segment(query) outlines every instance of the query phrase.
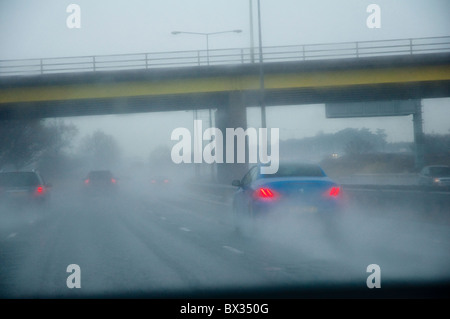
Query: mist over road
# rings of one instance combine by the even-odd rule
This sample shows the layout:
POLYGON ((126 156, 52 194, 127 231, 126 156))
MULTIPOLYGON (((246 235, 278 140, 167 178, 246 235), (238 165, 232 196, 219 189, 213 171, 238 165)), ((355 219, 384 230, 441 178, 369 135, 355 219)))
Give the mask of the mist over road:
POLYGON ((399 283, 407 285, 424 282, 448 283, 450 279, 450 225, 431 221, 411 213, 405 213, 400 206, 379 212, 372 208, 351 207, 342 217, 340 222, 331 225, 301 217, 291 220, 273 219, 252 236, 240 235, 235 232, 229 204, 190 192, 186 185, 178 185, 168 189, 139 187, 125 182, 116 196, 85 196, 77 186, 54 190, 50 206, 46 211, 22 208, 1 209, 0 217, 0 298, 33 298, 126 297, 131 296, 158 297, 178 295, 187 297, 227 290, 238 292, 247 289, 265 292, 269 297, 272 289, 281 287, 291 292, 301 288, 344 287, 351 285, 366 291, 367 265, 376 264, 380 266, 382 289, 389 290, 389 285, 399 283), (66 281, 70 274, 66 269, 71 264, 79 265, 81 288, 68 288, 66 281))

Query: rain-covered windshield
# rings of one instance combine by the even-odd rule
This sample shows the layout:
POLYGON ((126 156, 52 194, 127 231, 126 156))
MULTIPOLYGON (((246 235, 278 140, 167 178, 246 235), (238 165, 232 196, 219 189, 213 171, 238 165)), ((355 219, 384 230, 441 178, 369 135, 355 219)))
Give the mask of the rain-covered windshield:
MULTIPOLYGON (((236 298, 369 297, 450 297, 450 185, 448 168, 431 169, 431 178, 427 168, 450 166, 450 0, 315 0, 169 0, 159 1, 13 0, 0 3, 0 298, 165 298, 236 298), (30 175, 16 175, 11 172, 38 172, 39 183, 30 175), (29 185, 29 176, 35 186, 29 189, 8 186, 29 185)), ((178 315, 202 311, 207 316, 206 308, 178 308, 178 315)))

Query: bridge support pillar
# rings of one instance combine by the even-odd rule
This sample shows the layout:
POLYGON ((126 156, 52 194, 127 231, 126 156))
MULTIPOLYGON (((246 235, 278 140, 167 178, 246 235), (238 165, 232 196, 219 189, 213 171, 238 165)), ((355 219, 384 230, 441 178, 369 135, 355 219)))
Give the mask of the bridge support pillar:
MULTIPOLYGON (((235 179, 241 179, 248 169, 247 161, 244 163, 237 163, 237 147, 235 142, 234 145, 234 163, 226 163, 226 156, 227 152, 226 145, 226 128, 240 128, 247 129, 246 101, 244 92, 240 91, 234 91, 229 94, 227 105, 221 108, 218 108, 215 115, 215 126, 221 130, 223 134, 224 144, 224 163, 217 164, 216 176, 217 182, 225 184, 231 184, 231 181, 235 179)), ((248 156, 248 145, 246 140, 246 159, 248 156)))
POLYGON ((415 112, 413 115, 414 140, 415 144, 415 169, 420 170, 424 165, 424 138, 423 127, 422 108, 422 104, 421 100, 416 100, 415 112))

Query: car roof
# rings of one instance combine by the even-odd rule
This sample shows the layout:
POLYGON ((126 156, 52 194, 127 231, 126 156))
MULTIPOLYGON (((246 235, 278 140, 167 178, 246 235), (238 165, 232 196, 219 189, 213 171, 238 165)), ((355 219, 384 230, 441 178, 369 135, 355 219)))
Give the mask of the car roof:
MULTIPOLYGON (((320 165, 315 163, 295 162, 280 162, 279 164, 279 168, 292 167, 296 167, 308 169, 309 168, 319 169, 320 170, 325 174, 325 173, 320 165)), ((261 167, 265 167, 269 165, 270 164, 256 164, 256 166, 261 167)))
POLYGON ((26 171, 0 171, 0 174, 7 174, 11 175, 16 174, 16 175, 29 174, 34 174, 39 176, 40 174, 36 171, 32 170, 28 170, 26 171))
POLYGON ((37 172, 33 171, 10 171, 6 172, 0 172, 0 176, 1 178, 0 180, 4 187, 5 186, 6 186, 12 182, 13 183, 19 182, 23 186, 26 184, 34 185, 34 184, 43 182, 43 180, 39 174, 37 172))
POLYGON ((112 175, 112 172, 109 170, 93 170, 88 172, 89 175, 93 174, 106 175, 112 175))
POLYGON ((450 168, 450 166, 446 165, 427 165, 429 166, 424 166, 422 169, 422 170, 436 168, 450 168))

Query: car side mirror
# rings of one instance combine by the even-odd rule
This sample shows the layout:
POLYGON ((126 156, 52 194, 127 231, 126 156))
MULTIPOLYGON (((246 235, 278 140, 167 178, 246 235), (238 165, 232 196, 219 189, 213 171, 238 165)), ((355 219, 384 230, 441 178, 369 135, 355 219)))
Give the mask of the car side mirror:
POLYGON ((232 182, 232 186, 241 187, 242 184, 240 180, 233 180, 232 182))

